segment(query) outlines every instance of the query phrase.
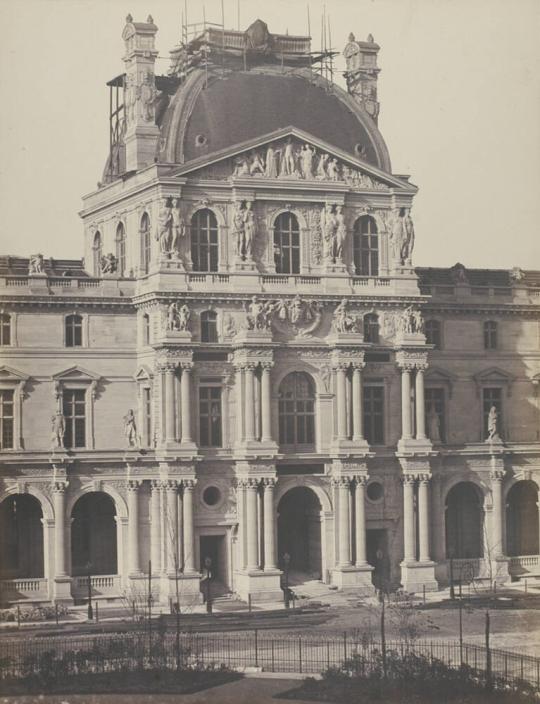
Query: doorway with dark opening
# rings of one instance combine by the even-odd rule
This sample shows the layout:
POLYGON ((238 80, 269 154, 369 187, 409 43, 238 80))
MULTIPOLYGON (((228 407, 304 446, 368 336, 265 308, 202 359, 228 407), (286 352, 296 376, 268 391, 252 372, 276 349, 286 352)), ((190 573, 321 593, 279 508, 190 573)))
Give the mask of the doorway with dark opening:
POLYGON ((212 578, 212 595, 215 597, 229 592, 228 581, 227 558, 226 537, 223 533, 222 535, 204 535, 200 536, 200 570, 204 577, 206 577, 206 561, 208 557, 211 565, 210 570, 212 578))
POLYGON ((367 529, 367 559, 369 564, 373 566, 372 579, 373 585, 378 589, 382 589, 388 591, 390 584, 390 564, 388 552, 388 533, 386 529, 367 529))
POLYGON ((313 490, 307 487, 295 487, 283 495, 278 506, 278 541, 279 563, 282 570, 285 566, 283 557, 287 553, 290 557, 289 571, 291 584, 297 584, 311 580, 319 580, 322 576, 321 529, 321 503, 313 490))

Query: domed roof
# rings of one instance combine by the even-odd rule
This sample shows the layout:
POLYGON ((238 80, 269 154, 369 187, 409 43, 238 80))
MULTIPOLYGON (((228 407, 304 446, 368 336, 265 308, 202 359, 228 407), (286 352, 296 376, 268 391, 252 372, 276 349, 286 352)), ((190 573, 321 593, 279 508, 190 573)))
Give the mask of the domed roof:
POLYGON ((383 139, 371 117, 345 91, 306 70, 282 73, 279 67, 266 66, 248 71, 234 71, 221 76, 219 70, 206 76, 204 70, 195 70, 178 89, 161 120, 161 146, 158 158, 161 162, 184 163, 288 126, 294 126, 391 174, 390 158, 383 139))

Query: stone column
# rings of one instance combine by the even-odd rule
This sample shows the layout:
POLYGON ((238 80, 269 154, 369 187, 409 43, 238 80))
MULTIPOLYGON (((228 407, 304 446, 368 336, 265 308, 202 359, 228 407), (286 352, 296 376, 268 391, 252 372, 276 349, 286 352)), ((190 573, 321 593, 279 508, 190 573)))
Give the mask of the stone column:
POLYGON ((345 440, 347 436, 347 419, 346 396, 346 367, 343 365, 339 365, 336 370, 337 376, 337 436, 339 440, 345 440))
POLYGON ((424 377, 425 367, 417 365, 416 370, 415 390, 416 412, 416 439, 422 440, 426 440, 425 417, 425 402, 424 377))
POLYGON ((246 368, 245 373, 245 405, 244 409, 245 415, 245 438, 247 442, 251 442, 255 440, 255 418, 254 395, 254 365, 249 364, 246 368))
POLYGON ((429 485, 430 479, 429 475, 419 475, 418 506, 419 538, 419 562, 430 562, 430 534, 429 511, 429 485))
POLYGON ((338 480, 338 490, 339 500, 338 504, 339 510, 339 567, 346 567, 351 565, 350 552, 350 522, 349 499, 349 488, 350 482, 348 478, 343 477, 338 480))
POLYGON ((153 575, 161 572, 161 525, 160 504, 161 482, 154 480, 151 484, 150 519, 151 524, 150 551, 150 557, 153 575))
POLYGON ((176 556, 177 552, 178 532, 177 507, 177 494, 178 486, 176 481, 167 481, 165 485, 166 489, 166 520, 165 525, 166 533, 165 537, 166 551, 166 565, 167 573, 171 575, 175 574, 177 563, 176 556))
POLYGON ((403 516, 404 538, 404 562, 415 562, 415 553, 414 512, 414 491, 415 477, 411 475, 405 475, 402 480, 403 482, 403 516))
POLYGON ((364 440, 363 431, 363 398, 362 375, 362 371, 364 364, 360 365, 356 364, 353 369, 352 391, 353 401, 353 442, 360 442, 364 440))
POLYGON ((159 378, 160 403, 159 426, 159 438, 161 443, 165 443, 166 439, 166 417, 167 413, 166 378, 168 372, 166 364, 158 364, 159 378))
POLYGON ((365 497, 365 490, 367 482, 367 477, 363 475, 356 476, 355 501, 355 515, 356 521, 355 526, 356 558, 355 562, 356 566, 363 566, 367 564, 366 539, 365 497))
POLYGON ((275 482, 275 478, 266 478, 264 481, 264 545, 265 563, 264 570, 276 570, 275 528, 274 496, 275 482))
POLYGON ((54 539, 55 573, 55 577, 67 577, 66 564, 66 546, 65 523, 65 498, 66 482, 53 482, 53 493, 54 515, 55 520, 54 539))
POLYGON ((238 534, 238 570, 244 570, 246 565, 246 527, 245 504, 245 482, 242 480, 237 480, 237 487, 236 491, 237 497, 238 534))
POLYGON ((236 387, 236 415, 237 427, 236 438, 237 442, 242 443, 245 438, 245 432, 244 417, 245 419, 244 402, 245 376, 245 369, 241 366, 236 366, 236 377, 235 381, 236 387))
POLYGON ((261 442, 272 442, 271 421, 271 371, 272 363, 262 363, 261 394, 261 417, 262 421, 261 426, 261 442))
POLYGON ((499 557, 504 554, 503 543, 503 528, 502 483, 504 476, 504 471, 492 471, 490 474, 491 482, 493 510, 492 515, 492 544, 491 549, 494 557, 499 557))
POLYGON ((181 443, 189 443, 193 442, 192 438, 191 421, 191 373, 192 363, 183 363, 181 366, 182 370, 181 385, 181 422, 182 432, 181 443))
POLYGON ((128 574, 140 574, 139 545, 138 535, 139 521, 139 493, 140 481, 134 480, 128 480, 127 485, 128 526, 128 574))
POLYGON ((258 556, 258 542, 257 519, 257 502, 258 482, 254 479, 248 479, 247 484, 246 519, 247 541, 247 561, 246 570, 253 571, 259 569, 258 556))
POLYGON ((175 413, 176 413, 174 392, 175 382, 174 376, 175 372, 174 366, 168 366, 165 375, 165 399, 166 403, 165 418, 165 430, 166 442, 169 443, 175 442, 176 438, 176 426, 175 413))
POLYGON ((411 367, 403 365, 401 368, 402 405, 402 431, 401 440, 408 440, 412 438, 411 407, 411 367))
POLYGON ((195 566, 195 550, 194 531, 193 508, 193 497, 196 480, 183 480, 183 486, 184 490, 183 505, 184 509, 183 513, 184 523, 183 527, 184 541, 184 573, 192 573, 196 571, 195 566))

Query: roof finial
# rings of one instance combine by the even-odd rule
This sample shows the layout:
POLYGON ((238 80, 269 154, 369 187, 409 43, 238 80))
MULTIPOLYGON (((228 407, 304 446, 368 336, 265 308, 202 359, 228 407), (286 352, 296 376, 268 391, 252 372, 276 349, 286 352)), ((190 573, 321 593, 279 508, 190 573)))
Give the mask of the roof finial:
POLYGON ((351 32, 348 37, 348 41, 350 42, 354 42, 355 41, 355 37, 354 33, 351 32))
POLYGON ((372 34, 370 32, 367 37, 367 42, 372 43, 374 43, 374 38, 372 34))
POLYGON ((128 23, 132 23, 133 21, 133 15, 132 17, 131 13, 127 13, 129 14, 126 17, 126 22, 128 23))
POLYGON ((149 24, 153 24, 153 18, 151 14, 149 14, 147 18, 147 23, 149 24))

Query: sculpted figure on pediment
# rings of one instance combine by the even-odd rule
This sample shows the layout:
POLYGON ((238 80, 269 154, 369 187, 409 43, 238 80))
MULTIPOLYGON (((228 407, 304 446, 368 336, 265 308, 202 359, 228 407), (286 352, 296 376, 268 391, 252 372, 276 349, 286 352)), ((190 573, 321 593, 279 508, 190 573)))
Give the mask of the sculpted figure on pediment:
POLYGON ((304 144, 301 150, 300 155, 300 161, 302 177, 305 179, 313 179, 314 176, 313 171, 313 165, 314 161, 315 151, 309 144, 304 144))
POLYGON ((281 149, 277 149, 270 143, 267 148, 266 154, 265 175, 268 178, 277 178, 279 171, 279 157, 281 153, 281 149))

